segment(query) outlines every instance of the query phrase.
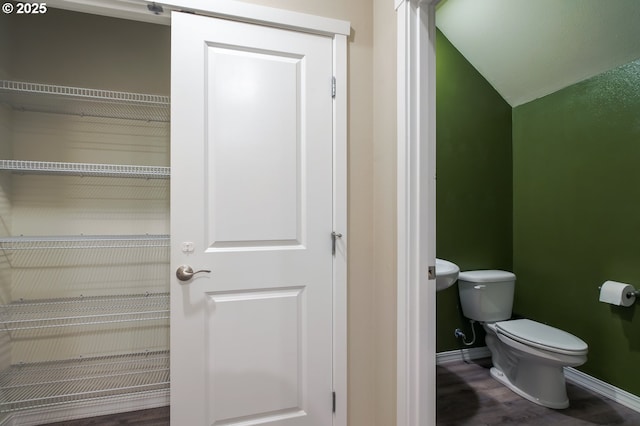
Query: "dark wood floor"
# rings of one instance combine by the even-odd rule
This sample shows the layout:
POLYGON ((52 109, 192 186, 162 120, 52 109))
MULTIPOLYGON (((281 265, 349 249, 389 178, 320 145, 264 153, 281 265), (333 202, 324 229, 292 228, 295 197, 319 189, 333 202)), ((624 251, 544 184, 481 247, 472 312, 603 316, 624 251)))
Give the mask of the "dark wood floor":
MULTIPOLYGON (((566 426, 615 425, 636 426, 640 425, 640 414, 601 396, 569 383, 567 389, 571 405, 567 410, 554 410, 542 407, 520 397, 490 377, 489 373, 490 359, 485 359, 469 362, 453 362, 437 366, 437 426, 467 425, 472 426, 566 426)), ((161 408, 51 424, 47 426, 120 426, 125 425, 148 426, 169 426, 169 407, 161 408)))
POLYGON ((480 426, 489 425, 494 426, 509 425, 532 426, 536 425, 553 426, 619 425, 640 426, 640 414, 601 396, 569 383, 566 385, 571 407, 563 410, 553 410, 535 404, 519 396, 489 376, 490 359, 476 361, 447 363, 437 367, 437 425, 442 426, 465 425, 480 426))
POLYGON ((48 424, 45 426, 121 426, 125 425, 146 426, 169 426, 169 407, 158 408, 111 415, 61 422, 48 424))

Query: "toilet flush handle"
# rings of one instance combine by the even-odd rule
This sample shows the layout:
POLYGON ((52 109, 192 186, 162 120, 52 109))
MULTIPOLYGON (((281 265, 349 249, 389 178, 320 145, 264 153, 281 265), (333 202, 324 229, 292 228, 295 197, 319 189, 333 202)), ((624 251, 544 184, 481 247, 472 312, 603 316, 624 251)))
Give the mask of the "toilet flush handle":
POLYGON ((476 285, 475 284, 474 289, 479 290, 481 290, 485 288, 487 286, 485 285, 476 285))

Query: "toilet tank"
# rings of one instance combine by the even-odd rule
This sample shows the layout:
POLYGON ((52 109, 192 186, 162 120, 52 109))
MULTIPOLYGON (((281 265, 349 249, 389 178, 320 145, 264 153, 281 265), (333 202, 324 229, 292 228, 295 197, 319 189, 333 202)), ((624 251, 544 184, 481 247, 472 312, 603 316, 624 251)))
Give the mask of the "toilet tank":
POLYGON ((515 285, 515 274, 507 271, 497 270, 477 270, 460 272, 458 279, 458 286, 462 309, 464 316, 470 319, 483 322, 492 322, 506 320, 511 318, 515 285))

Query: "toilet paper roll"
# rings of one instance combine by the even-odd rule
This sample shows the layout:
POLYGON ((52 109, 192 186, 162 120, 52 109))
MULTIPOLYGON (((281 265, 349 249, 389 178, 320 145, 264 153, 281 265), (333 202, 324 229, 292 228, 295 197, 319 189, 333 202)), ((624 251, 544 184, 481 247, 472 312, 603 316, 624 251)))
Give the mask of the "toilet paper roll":
POLYGON ((602 302, 625 307, 631 306, 635 301, 635 296, 627 297, 628 293, 635 291, 635 288, 631 285, 614 281, 606 281, 601 287, 599 301, 602 302))

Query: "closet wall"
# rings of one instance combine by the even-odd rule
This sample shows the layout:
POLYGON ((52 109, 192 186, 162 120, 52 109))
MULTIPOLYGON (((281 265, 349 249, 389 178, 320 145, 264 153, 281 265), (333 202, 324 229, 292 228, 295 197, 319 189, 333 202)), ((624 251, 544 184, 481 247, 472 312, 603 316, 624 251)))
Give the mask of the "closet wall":
MULTIPOLYGON (((86 164, 134 165, 147 174, 154 167, 169 166, 168 97, 163 106, 149 108, 125 102, 95 102, 42 94, 26 95, 5 85, 0 100, 0 160, 12 161, 4 169, 19 168, 15 161, 26 162, 25 170, 5 170, 0 173, 0 287, 0 370, 21 369, 44 362, 65 363, 98 359, 121 362, 124 357, 136 354, 162 354, 168 352, 169 202, 169 181, 167 171, 147 177, 120 177, 105 171, 70 174, 57 171, 61 163, 86 164), (34 174, 34 165, 43 169, 34 174)), ((54 91, 60 86, 169 96, 170 27, 49 9, 46 14, 5 17, 2 23, 4 46, 0 46, 0 79, 42 84, 37 90, 54 91)), ((61 385, 44 391, 41 402, 14 402, 28 399, 12 395, 14 376, 1 376, 1 412, 78 399, 66 397, 61 385)), ((104 395, 101 390, 116 387, 135 389, 111 370, 103 370, 90 388, 78 391, 89 398, 104 395)), ((42 383, 59 379, 41 378, 42 383)), ((140 389, 159 389, 165 385, 140 389)))
MULTIPOLYGON (((8 237, 11 231, 10 192, 10 177, 4 173, 0 173, 0 237, 8 237)), ((9 140, 11 131, 10 122, 10 111, 0 103, 0 157, 5 157, 10 158, 11 152, 11 144, 4 142, 9 140)), ((0 78, 4 78, 8 76, 7 71, 7 67, 9 59, 8 42, 8 17, 3 14, 0 17, 0 78)), ((0 257, 0 304, 5 305, 10 301, 11 279, 11 271, 8 265, 8 258, 4 255, 0 257)), ((0 332, 0 371, 5 369, 10 365, 11 357, 11 348, 8 334, 0 332)))

